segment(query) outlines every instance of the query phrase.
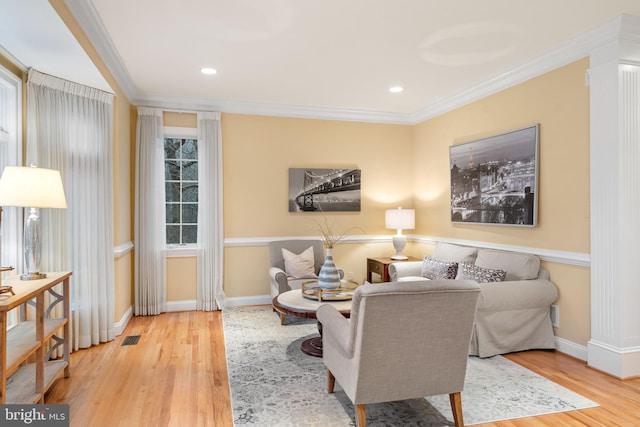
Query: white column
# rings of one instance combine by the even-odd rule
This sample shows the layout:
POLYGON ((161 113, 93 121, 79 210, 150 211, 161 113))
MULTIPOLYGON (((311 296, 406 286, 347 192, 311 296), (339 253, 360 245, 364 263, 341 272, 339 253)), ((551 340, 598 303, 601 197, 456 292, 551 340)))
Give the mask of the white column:
POLYGON ((620 378, 626 378, 640 375, 640 18, 624 15, 614 22, 615 38, 590 53, 590 145, 591 263, 591 338, 588 344, 588 365, 620 378))

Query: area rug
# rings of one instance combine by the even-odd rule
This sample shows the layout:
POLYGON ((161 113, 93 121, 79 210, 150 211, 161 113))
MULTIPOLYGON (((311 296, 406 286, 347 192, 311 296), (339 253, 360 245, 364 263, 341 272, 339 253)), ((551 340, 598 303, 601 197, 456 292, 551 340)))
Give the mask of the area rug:
MULTIPOLYGON (((334 395, 326 392, 327 374, 321 359, 303 354, 300 349, 301 342, 317 333, 316 321, 288 316, 286 324, 282 325, 270 306, 254 306, 223 309, 223 322, 234 425, 279 426, 355 426, 353 405, 337 383, 334 395)), ((595 403, 500 356, 484 359, 470 356, 462 399, 464 422, 468 425, 568 411, 597 406, 595 403)), ((367 426, 454 426, 448 395, 401 401, 367 405, 367 426)))

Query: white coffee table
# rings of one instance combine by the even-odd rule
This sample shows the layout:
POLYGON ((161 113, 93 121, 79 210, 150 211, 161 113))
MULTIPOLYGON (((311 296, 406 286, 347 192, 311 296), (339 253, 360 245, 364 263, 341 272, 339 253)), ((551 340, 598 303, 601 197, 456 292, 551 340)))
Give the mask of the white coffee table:
MULTIPOLYGON (((273 298, 272 302, 274 308, 280 315, 281 324, 285 324, 285 315, 291 315, 303 318, 307 318, 316 319, 316 313, 318 308, 322 305, 327 304, 332 304, 344 317, 349 317, 352 303, 352 299, 337 301, 318 301, 303 296, 300 289, 287 291, 282 293, 273 298)), ((301 345, 301 350, 310 355, 318 357, 322 357, 322 328, 320 323, 318 323, 318 328, 321 336, 311 338, 304 341, 301 345)))

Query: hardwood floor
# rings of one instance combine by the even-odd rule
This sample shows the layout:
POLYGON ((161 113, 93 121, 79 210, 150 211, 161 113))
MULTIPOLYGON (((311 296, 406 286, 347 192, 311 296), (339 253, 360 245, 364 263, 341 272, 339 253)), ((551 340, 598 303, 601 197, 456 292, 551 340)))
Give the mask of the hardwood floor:
MULTIPOLYGON (((223 427, 232 425, 221 312, 181 312, 133 318, 122 335, 109 343, 72 353, 71 358, 71 378, 57 380, 46 396, 46 403, 70 403, 71 426, 86 427, 118 426, 135 427, 184 426, 223 427), (131 335, 140 335, 139 344, 122 347, 123 338, 131 335)), ((585 363, 558 352, 544 351, 530 351, 508 355, 508 358, 598 403, 599 407, 578 411, 483 424, 484 427, 579 426, 640 426, 640 378, 621 381, 587 367, 585 363)))
POLYGON ((124 333, 112 342, 71 353, 71 378, 57 380, 46 397, 46 403, 70 403, 71 426, 85 427, 120 426, 126 427, 195 426, 231 426, 232 422, 221 312, 180 312, 151 316, 134 317, 129 323, 124 333), (122 346, 123 338, 140 334, 140 339, 137 345, 122 346))

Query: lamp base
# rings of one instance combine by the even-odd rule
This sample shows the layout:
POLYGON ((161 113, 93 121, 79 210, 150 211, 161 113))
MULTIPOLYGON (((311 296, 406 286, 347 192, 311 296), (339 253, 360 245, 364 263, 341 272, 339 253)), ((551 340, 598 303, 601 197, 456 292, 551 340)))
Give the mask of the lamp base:
POLYGON ((402 255, 394 255, 390 257, 393 260, 407 260, 408 258, 408 256, 402 255))
POLYGON ((24 274, 20 276, 20 279, 25 281, 32 280, 36 280, 43 279, 47 277, 45 273, 34 272, 30 273, 24 274))

